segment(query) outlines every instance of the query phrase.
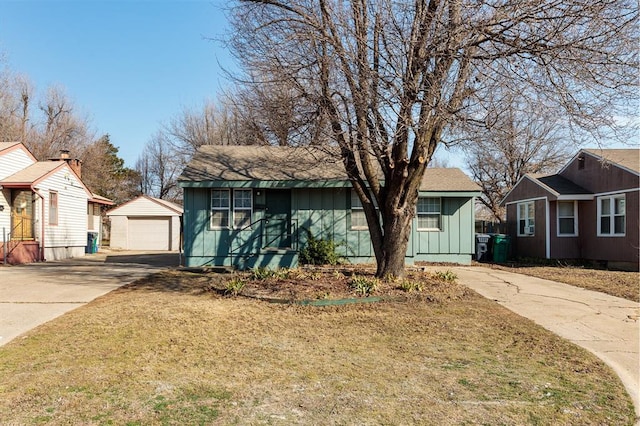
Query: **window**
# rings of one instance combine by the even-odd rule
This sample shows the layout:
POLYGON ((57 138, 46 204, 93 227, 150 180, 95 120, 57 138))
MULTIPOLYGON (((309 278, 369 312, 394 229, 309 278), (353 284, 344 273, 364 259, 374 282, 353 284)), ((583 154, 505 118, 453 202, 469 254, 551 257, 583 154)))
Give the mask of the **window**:
POLYGON ((56 192, 50 191, 49 196, 49 225, 58 225, 58 193, 56 192))
POLYGON ((229 227, 230 190, 224 190, 214 189, 211 193, 211 216, 210 227, 216 229, 229 227))
POLYGON ((615 196, 599 197, 598 200, 598 236, 625 236, 625 195, 613 195, 615 196))
POLYGON ((351 192, 351 229, 360 230, 364 229, 368 229, 368 226, 362 204, 356 192, 353 189, 351 192))
POLYGON ((574 201, 558 201, 557 206, 558 225, 557 226, 559 236, 573 236, 577 235, 576 204, 574 201))
POLYGON ((417 203, 418 230, 441 230, 441 198, 419 197, 417 203))
POLYGON ((518 227, 518 236, 533 236, 535 229, 535 204, 534 200, 529 202, 519 203, 517 205, 518 227))
POLYGON ((252 206, 252 190, 234 190, 233 194, 234 202, 234 228, 245 228, 251 224, 252 206))

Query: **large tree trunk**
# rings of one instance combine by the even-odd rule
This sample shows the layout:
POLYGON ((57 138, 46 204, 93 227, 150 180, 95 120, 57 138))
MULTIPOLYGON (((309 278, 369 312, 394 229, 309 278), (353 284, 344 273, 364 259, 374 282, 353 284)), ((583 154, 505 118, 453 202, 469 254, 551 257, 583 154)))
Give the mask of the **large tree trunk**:
POLYGON ((379 278, 400 278, 404 276, 405 270, 405 262, 413 215, 409 209, 405 209, 403 212, 387 219, 384 226, 384 237, 378 250, 374 250, 376 254, 377 266, 376 276, 379 278))

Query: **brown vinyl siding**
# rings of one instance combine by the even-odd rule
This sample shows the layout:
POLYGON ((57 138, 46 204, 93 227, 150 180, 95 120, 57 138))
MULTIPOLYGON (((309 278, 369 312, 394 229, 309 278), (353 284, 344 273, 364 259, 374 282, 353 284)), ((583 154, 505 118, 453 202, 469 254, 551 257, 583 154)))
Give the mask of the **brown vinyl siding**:
POLYGON ((546 231, 545 220, 545 199, 535 200, 535 228, 534 235, 530 236, 518 236, 518 228, 517 203, 507 205, 507 227, 508 233, 511 237, 512 245, 512 255, 519 258, 529 257, 536 258, 546 258, 545 235, 546 231))
POLYGON ((600 193, 605 193, 623 190, 631 188, 636 188, 640 186, 640 177, 632 173, 613 164, 604 164, 597 158, 585 152, 584 157, 584 168, 580 169, 578 156, 559 174, 572 181, 595 194, 600 193))
POLYGON ((515 186, 505 199, 505 203, 518 202, 522 200, 532 199, 542 197, 552 197, 554 196, 539 185, 531 180, 527 177, 524 177, 517 186, 515 186))
POLYGON ((582 220, 581 215, 580 206, 582 203, 578 201, 578 211, 577 216, 573 219, 578 221, 578 236, 558 236, 558 220, 557 201, 552 201, 549 206, 550 214, 549 213, 550 241, 550 258, 559 259, 576 259, 581 258, 579 239, 582 234, 580 228, 582 220))
POLYGON ((639 262, 640 234, 639 229, 640 225, 639 216, 640 194, 639 190, 625 193, 626 204, 625 225, 625 236, 597 236, 597 202, 581 203, 580 213, 579 230, 581 237, 581 246, 582 258, 595 260, 623 262, 639 262))

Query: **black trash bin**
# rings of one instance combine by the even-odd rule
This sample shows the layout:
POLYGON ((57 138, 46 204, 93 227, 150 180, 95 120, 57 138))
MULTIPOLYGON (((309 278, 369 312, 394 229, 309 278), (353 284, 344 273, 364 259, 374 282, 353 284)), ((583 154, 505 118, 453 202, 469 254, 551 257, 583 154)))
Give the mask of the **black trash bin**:
POLYGON ((490 257, 489 245, 490 235, 486 234, 476 234, 475 238, 476 240, 476 260, 480 262, 486 262, 491 260, 490 257))

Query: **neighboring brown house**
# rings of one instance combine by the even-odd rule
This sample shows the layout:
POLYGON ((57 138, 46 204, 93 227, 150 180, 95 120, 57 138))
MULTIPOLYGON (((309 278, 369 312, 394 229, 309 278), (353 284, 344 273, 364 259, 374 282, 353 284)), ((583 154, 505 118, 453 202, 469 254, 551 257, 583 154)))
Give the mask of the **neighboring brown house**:
POLYGON ((519 258, 578 259, 594 261, 610 267, 638 270, 640 239, 639 231, 640 181, 640 149, 583 149, 576 155, 556 174, 547 176, 525 175, 506 196, 501 203, 507 210, 507 232, 511 237, 512 255, 519 258))

